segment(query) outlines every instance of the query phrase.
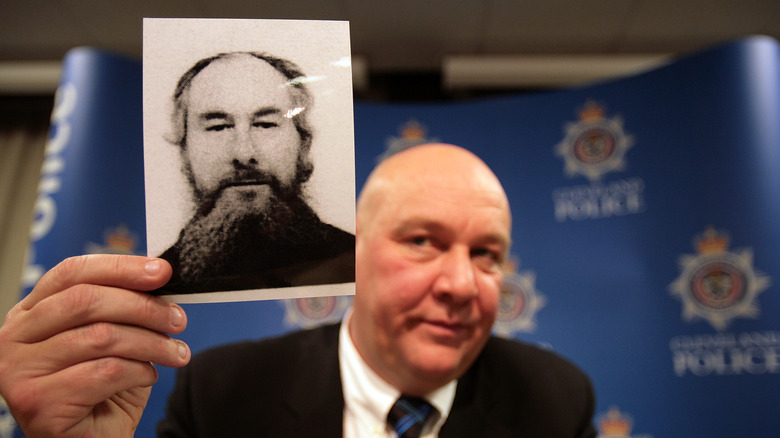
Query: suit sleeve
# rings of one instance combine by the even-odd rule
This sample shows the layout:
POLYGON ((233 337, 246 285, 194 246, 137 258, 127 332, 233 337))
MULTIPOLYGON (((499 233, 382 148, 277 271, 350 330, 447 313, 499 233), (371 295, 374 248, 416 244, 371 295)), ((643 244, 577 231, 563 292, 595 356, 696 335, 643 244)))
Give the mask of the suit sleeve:
POLYGON ((459 380, 455 398, 450 415, 440 433, 440 437, 469 437, 473 436, 547 438, 596 438, 596 433, 592 423, 595 401, 593 386, 588 376, 568 360, 548 350, 513 340, 491 338, 482 353, 468 371, 459 380))
POLYGON ((190 388, 190 367, 184 367, 178 371, 175 387, 170 396, 166 410, 166 416, 157 426, 157 436, 160 438, 195 438, 197 434, 194 429, 193 417, 189 394, 190 388))
POLYGON ((583 375, 585 382, 585 393, 586 403, 581 423, 581 433, 575 438, 598 438, 593 423, 593 417, 595 409, 595 399, 594 390, 591 381, 587 376, 583 375))

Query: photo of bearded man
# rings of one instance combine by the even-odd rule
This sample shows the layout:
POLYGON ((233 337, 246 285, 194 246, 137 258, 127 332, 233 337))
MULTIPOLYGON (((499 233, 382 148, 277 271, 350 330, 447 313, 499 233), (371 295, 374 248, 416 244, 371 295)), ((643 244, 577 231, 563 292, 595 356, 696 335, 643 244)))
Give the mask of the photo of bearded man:
POLYGON ((314 133, 307 118, 314 100, 303 80, 305 74, 291 61, 260 52, 226 52, 199 60, 180 77, 173 96, 172 134, 168 140, 180 148, 182 170, 192 190, 195 213, 179 233, 177 241, 159 256, 171 262, 174 272, 172 280, 161 291, 177 294, 231 290, 258 289, 354 282, 354 235, 322 221, 306 200, 302 188, 309 180, 315 167, 309 157, 314 133))

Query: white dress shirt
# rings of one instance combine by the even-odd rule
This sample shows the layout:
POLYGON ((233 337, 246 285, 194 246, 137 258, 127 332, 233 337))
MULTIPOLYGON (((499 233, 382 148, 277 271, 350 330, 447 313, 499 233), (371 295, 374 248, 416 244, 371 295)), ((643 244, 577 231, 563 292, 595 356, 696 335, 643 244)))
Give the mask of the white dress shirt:
MULTIPOLYGON (((348 323, 351 312, 348 312, 341 325, 339 337, 339 358, 342 387, 345 405, 343 421, 343 438, 397 438, 395 431, 387 425, 387 416, 391 408, 400 395, 399 391, 386 382, 367 365, 357 351, 348 332, 348 323)), ((436 408, 438 415, 432 415, 423 427, 422 438, 436 438, 450 411, 454 399, 457 381, 452 381, 444 386, 428 394, 424 398, 436 408)))

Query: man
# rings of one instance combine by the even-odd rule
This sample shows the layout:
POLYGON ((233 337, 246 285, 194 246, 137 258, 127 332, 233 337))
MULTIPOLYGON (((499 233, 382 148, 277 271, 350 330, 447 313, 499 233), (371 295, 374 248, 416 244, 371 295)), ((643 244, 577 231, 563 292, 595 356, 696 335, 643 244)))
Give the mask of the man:
MULTIPOLYGON (((427 437, 596 437, 591 424, 593 394, 588 378, 568 362, 550 352, 516 342, 490 337, 502 276, 501 266, 510 244, 510 213, 504 190, 489 168, 470 152, 450 145, 425 145, 402 152, 381 163, 368 179, 358 202, 356 292, 352 310, 345 323, 258 342, 223 347, 203 354, 182 371, 170 401, 168 416, 159 427, 160 436, 406 437, 417 428, 427 437), (396 436, 394 412, 412 404, 422 413, 404 416, 396 436), (407 419, 421 417, 420 425, 407 419)), ((131 436, 156 375, 149 361, 168 366, 181 366, 190 361, 188 347, 161 334, 181 332, 187 321, 180 308, 136 291, 150 290, 165 282, 170 272, 166 263, 134 257, 91 256, 66 261, 45 275, 30 295, 11 311, 0 333, 0 391, 30 437, 48 434, 58 436, 131 436)))
POLYGON ((160 256, 173 265, 173 277, 163 290, 178 293, 294 286, 354 282, 354 236, 331 225, 323 223, 303 198, 303 187, 314 170, 309 156, 313 135, 307 118, 313 99, 301 80, 304 76, 298 67, 289 61, 258 53, 233 52, 200 60, 182 76, 174 93, 173 142, 180 147, 184 172, 192 189, 195 207, 195 214, 182 230, 176 243, 160 256))

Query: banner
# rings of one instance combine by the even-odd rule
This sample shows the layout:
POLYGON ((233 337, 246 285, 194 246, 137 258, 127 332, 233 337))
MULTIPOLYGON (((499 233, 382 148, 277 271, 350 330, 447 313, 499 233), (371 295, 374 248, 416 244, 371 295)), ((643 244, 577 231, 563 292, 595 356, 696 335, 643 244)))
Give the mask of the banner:
MULTIPOLYGON (((45 272, 67 257, 89 253, 145 254, 145 234, 141 102, 141 65, 138 61, 80 47, 69 52, 63 61, 63 70, 55 101, 30 233, 30 246, 22 280, 24 297, 45 272)), ((6 418, 0 408, 0 426, 0 437, 21 436, 21 431, 13 435, 10 413, 6 418)))
POLYGON ((145 236, 143 177, 140 64, 136 61, 88 49, 74 49, 64 58, 62 78, 56 96, 31 230, 30 256, 24 274, 24 294, 28 293, 43 273, 67 257, 87 253, 112 253, 145 254, 145 236))
POLYGON ((780 66, 777 41, 761 37, 747 39, 679 60, 657 70, 621 80, 557 92, 438 105, 361 104, 355 107, 358 178, 365 178, 374 158, 385 150, 433 140, 468 146, 487 161, 505 185, 513 211, 513 256, 517 269, 506 281, 496 332, 551 348, 582 366, 594 381, 597 398, 596 424, 603 437, 712 437, 775 436, 780 428, 776 399, 780 382, 780 223, 780 66))
MULTIPOLYGON (((548 347, 579 364, 593 378, 597 399, 596 426, 603 437, 773 436, 780 428, 774 397, 780 390, 780 301, 780 51, 775 40, 756 36, 678 60, 662 68, 625 79, 554 92, 436 104, 355 103, 357 188, 383 155, 427 140, 455 143, 473 150, 493 168, 504 184, 513 209, 513 271, 506 279, 495 333, 548 347)), ((31 270, 43 272, 65 256, 87 252, 119 251, 143 253, 143 180, 141 157, 140 63, 79 49, 68 56, 56 106, 33 230, 31 270)), ((225 342, 269 336, 339 318, 348 304, 347 297, 283 301, 186 305, 190 325, 181 337, 197 352, 225 342)), ((137 435, 153 437, 176 372, 162 367, 137 435)))

